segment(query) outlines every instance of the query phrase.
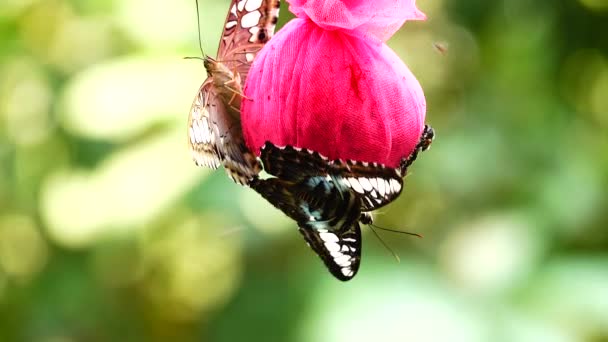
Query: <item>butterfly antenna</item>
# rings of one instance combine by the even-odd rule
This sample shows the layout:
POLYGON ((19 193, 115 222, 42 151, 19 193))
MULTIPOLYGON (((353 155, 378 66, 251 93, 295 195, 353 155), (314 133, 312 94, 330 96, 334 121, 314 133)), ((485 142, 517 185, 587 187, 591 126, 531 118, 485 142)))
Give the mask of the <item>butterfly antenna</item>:
POLYGON ((197 21, 198 33, 199 48, 201 52, 202 57, 206 56, 205 55, 204 51, 203 51, 201 35, 200 19, 199 6, 198 0, 195 0, 196 6, 197 21))
POLYGON ((423 236, 419 234, 405 231, 395 230, 378 226, 372 223, 370 223, 369 226, 375 228, 382 230, 391 232, 396 233, 408 235, 415 236, 419 238, 423 238, 423 236))
POLYGON ((400 263, 400 259, 398 255, 389 247, 375 230, 373 225, 371 224, 369 224, 369 226, 372 231, 385 248, 390 252, 397 261, 399 263, 400 263))

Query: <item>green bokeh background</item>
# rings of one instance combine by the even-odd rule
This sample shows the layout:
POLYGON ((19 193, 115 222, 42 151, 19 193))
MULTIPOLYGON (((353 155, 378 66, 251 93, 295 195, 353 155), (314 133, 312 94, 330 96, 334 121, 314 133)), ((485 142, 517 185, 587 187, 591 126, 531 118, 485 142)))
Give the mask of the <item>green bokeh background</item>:
MULTIPOLYGON (((383 238, 402 258, 398 264, 366 227, 362 267, 354 280, 345 284, 333 279, 302 240, 293 223, 251 191, 232 184, 222 171, 213 172, 194 166, 187 151, 186 121, 191 102, 206 73, 201 62, 181 58, 199 55, 194 0, 2 0, 0 8, 0 341, 465 341, 608 341, 608 38, 608 3, 604 0, 566 0, 544 1, 419 0, 417 5, 430 17, 426 22, 408 22, 388 43, 412 69, 424 88, 428 104, 427 119, 439 136, 412 168, 402 197, 376 215, 378 225, 424 234, 424 240, 381 231, 383 238), (448 47, 443 54, 433 46, 448 47)), ((200 3, 203 44, 207 53, 214 54, 229 1, 204 0, 200 3)), ((279 27, 291 18, 284 2, 279 27)))

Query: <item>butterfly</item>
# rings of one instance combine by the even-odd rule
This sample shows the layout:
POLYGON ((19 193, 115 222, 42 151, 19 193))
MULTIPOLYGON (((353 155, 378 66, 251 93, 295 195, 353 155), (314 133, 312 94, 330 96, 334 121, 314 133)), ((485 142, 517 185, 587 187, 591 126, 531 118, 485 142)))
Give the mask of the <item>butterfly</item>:
POLYGON ((256 54, 272 36, 278 19, 280 0, 232 0, 218 48, 217 59, 207 56, 202 59, 208 76, 197 93, 189 113, 188 126, 189 145, 192 156, 196 164, 216 169, 222 164, 231 179, 240 184, 247 184, 249 180, 261 171, 261 164, 246 146, 242 134, 240 114, 241 101, 244 97, 242 87, 246 80, 247 74, 256 54))
POLYGON ((260 157, 265 171, 274 177, 263 179, 255 177, 249 185, 264 198, 296 222, 306 242, 322 260, 330 273, 338 279, 344 281, 352 279, 359 269, 362 249, 360 224, 369 224, 373 222, 370 212, 388 204, 399 196, 403 187, 403 177, 420 152, 428 149, 434 138, 434 130, 427 124, 415 149, 408 157, 404 158, 398 168, 390 168, 380 164, 349 160, 330 160, 317 152, 306 149, 289 146, 279 147, 267 141, 262 148, 260 157))

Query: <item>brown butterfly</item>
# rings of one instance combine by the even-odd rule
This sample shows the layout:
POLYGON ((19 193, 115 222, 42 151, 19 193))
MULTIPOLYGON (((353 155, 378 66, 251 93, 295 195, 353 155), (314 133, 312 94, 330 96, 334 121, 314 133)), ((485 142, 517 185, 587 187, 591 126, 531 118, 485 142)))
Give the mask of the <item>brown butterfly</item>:
POLYGON ((247 149, 242 134, 240 111, 241 101, 244 97, 242 88, 252 62, 256 54, 272 36, 278 19, 280 0, 232 0, 218 48, 217 59, 207 56, 203 58, 208 77, 202 85, 191 107, 188 124, 189 145, 195 164, 213 168, 223 165, 229 177, 239 184, 248 184, 250 180, 260 172, 261 166, 254 154, 247 149))

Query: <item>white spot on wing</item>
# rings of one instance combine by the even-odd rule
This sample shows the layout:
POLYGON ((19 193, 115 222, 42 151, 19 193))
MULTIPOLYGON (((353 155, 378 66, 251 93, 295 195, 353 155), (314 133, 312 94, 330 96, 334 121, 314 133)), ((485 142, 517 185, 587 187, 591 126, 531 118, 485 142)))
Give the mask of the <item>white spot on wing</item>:
POLYGON ((261 17, 261 13, 258 11, 253 11, 255 12, 250 12, 244 15, 241 19, 241 26, 244 28, 249 28, 258 25, 259 21, 261 17))
POLYGON ((237 25, 237 22, 233 20, 232 21, 228 21, 225 26, 226 29, 229 29, 237 25))
POLYGON ((262 4, 262 0, 250 0, 246 2, 245 6, 245 10, 249 12, 256 10, 260 8, 262 4))
POLYGON ((258 26, 254 26, 250 28, 249 31, 250 32, 252 36, 255 36, 252 38, 256 38, 255 35, 256 37, 260 29, 258 26))
POLYGON ((238 2, 238 11, 243 11, 244 8, 247 1, 248 0, 242 0, 238 2))
POLYGON ((254 58, 255 57, 253 53, 246 53, 245 58, 246 56, 246 60, 249 62, 252 62, 254 58))

